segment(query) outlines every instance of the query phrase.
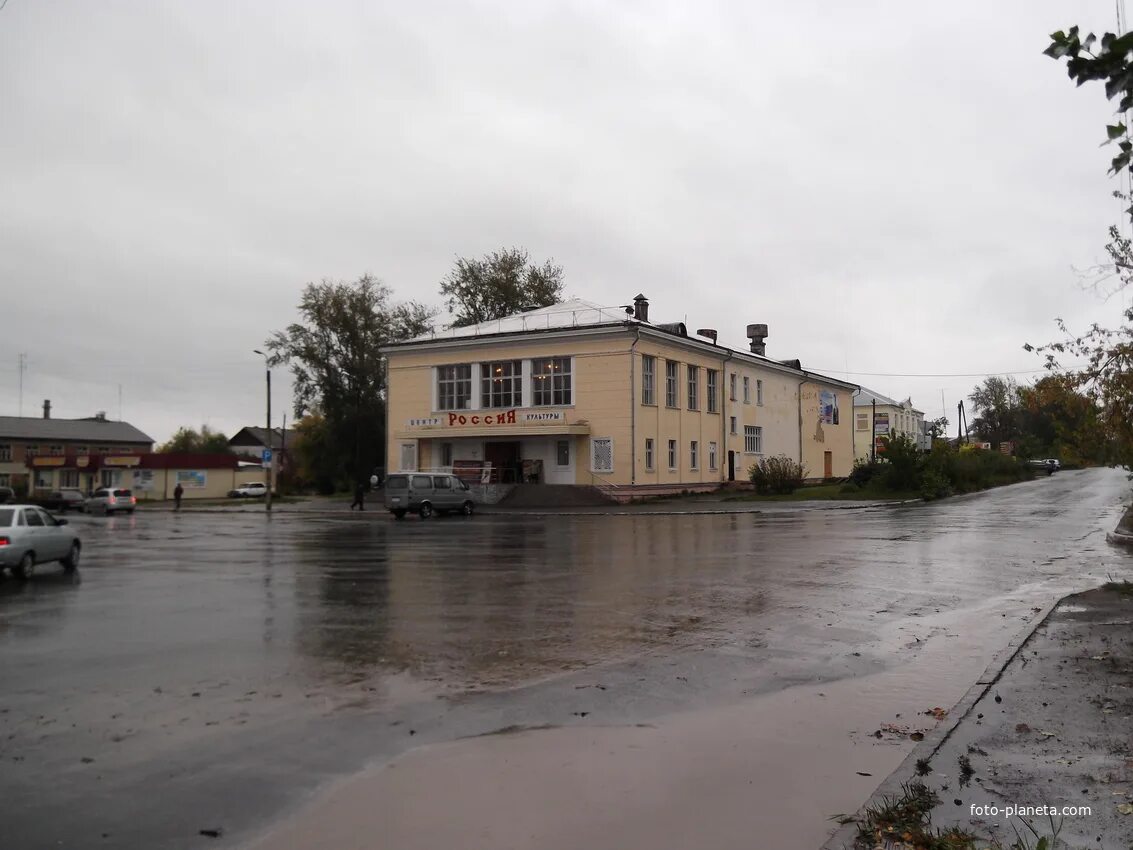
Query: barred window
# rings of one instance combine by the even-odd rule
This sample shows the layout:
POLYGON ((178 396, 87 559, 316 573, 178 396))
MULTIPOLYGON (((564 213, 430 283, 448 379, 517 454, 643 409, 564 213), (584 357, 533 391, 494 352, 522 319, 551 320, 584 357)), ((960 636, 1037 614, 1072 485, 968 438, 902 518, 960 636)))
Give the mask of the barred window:
POLYGON ((485 408, 501 408, 516 407, 522 404, 522 361, 518 360, 481 363, 481 406, 485 408))
POLYGON ((462 410, 471 408, 472 370, 471 364, 456 364, 437 367, 438 410, 462 410))
POLYGON ((612 473, 614 468, 613 451, 613 438, 591 438, 591 471, 597 473, 612 473))
POLYGON ((745 426, 744 431, 745 441, 744 449, 745 453, 754 454, 762 453, 762 427, 758 426, 745 426))
POLYGON ((534 406, 567 405, 572 404, 572 362, 570 357, 563 358, 539 358, 532 361, 532 400, 534 406))

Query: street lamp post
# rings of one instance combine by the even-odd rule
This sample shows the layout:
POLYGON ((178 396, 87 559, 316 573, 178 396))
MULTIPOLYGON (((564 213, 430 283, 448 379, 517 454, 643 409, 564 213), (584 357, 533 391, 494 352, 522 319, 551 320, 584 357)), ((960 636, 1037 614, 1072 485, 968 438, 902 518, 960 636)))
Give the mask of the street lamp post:
MULTIPOLYGON (((253 351, 265 358, 266 391, 267 444, 268 449, 272 451, 271 402, 271 372, 267 355, 258 349, 253 351)), ((274 464, 274 451, 270 461, 266 464, 265 473, 266 485, 265 508, 268 513, 272 511, 272 471, 274 464)))

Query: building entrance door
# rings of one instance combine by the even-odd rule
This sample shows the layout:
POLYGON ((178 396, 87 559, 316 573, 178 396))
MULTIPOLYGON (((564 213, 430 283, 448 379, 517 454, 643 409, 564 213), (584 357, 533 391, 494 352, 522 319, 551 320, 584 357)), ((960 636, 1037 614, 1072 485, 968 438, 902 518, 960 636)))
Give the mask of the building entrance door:
POLYGON ((826 451, 824 454, 824 477, 829 478, 833 477, 832 456, 832 452, 826 451))
POLYGON ((519 481, 519 475, 521 448, 521 442, 486 442, 485 447, 485 460, 491 464, 493 472, 493 480, 503 483, 515 483, 519 481))
POLYGON ((735 450, 728 450, 728 481, 735 481, 735 450))

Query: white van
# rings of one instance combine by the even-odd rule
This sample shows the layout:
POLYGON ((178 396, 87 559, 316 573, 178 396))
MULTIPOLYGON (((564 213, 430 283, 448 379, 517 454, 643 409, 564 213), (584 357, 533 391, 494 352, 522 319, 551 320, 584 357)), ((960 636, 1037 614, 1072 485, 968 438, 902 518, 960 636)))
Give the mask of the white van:
POLYGON ((466 483, 456 476, 445 474, 415 473, 390 474, 385 483, 385 506, 398 519, 402 519, 408 513, 417 513, 423 520, 435 514, 443 515, 456 510, 467 516, 471 516, 475 509, 470 489, 466 483))

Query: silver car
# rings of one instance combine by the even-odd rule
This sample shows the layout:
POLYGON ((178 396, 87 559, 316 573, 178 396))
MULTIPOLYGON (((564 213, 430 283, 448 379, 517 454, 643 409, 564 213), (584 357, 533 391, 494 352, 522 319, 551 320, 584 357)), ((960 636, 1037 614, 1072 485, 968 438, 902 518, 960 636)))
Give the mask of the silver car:
POLYGON ((417 513, 423 520, 435 514, 443 515, 451 511, 458 511, 469 517, 474 512, 474 504, 471 492, 467 484, 458 477, 446 474, 402 473, 388 476, 385 483, 385 507, 400 520, 408 513, 417 513))
POLYGON ((58 519, 39 507, 22 505, 0 506, 0 571, 7 567, 17 579, 25 579, 31 576, 37 564, 59 561, 67 572, 75 570, 78 566, 82 545, 77 533, 69 527, 66 519, 58 519))
POLYGON ((84 507, 87 513, 103 513, 110 515, 121 510, 133 515, 136 508, 137 499, 129 489, 117 488, 100 488, 93 493, 91 497, 86 500, 84 507))

